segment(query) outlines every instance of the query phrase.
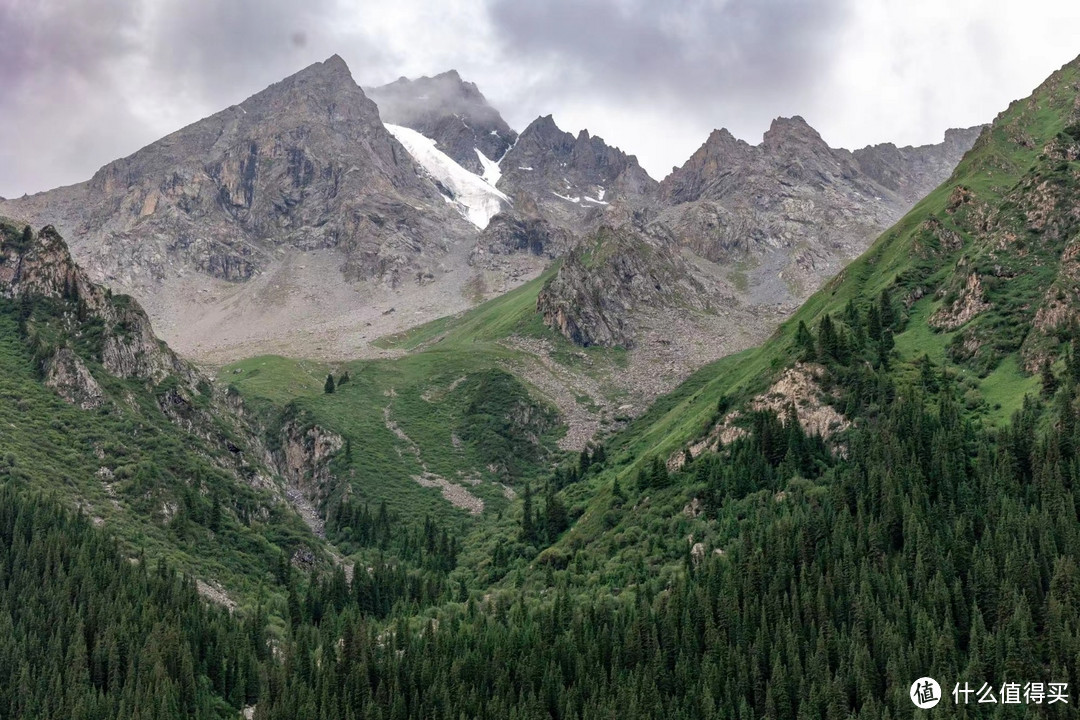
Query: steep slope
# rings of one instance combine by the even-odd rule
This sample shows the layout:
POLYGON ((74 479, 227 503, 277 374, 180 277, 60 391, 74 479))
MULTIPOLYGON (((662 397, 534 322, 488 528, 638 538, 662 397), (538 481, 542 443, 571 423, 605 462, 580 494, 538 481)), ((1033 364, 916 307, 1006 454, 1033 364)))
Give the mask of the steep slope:
POLYGON ((0 228, 0 392, 6 400, 0 404, 0 452, 5 459, 0 474, 19 487, 55 494, 119 536, 130 552, 140 549, 155 558, 166 558, 215 587, 248 594, 285 558, 309 564, 321 560, 323 546, 285 500, 285 485, 271 469, 273 460, 211 384, 152 334, 149 320, 136 301, 96 286, 72 260, 63 239, 49 225, 37 233, 2 220, 0 228))
POLYGON ((517 134, 507 124, 496 109, 490 106, 475 84, 463 80, 455 69, 432 77, 422 77, 411 80, 403 77, 386 85, 365 89, 366 94, 377 104, 383 122, 410 128, 435 141, 440 149, 460 165, 471 172, 483 176, 494 184, 497 180, 498 163, 517 139, 517 134))
POLYGON ((798 310, 764 345, 703 368, 685 385, 632 424, 619 442, 636 458, 656 455, 679 463, 687 447, 695 455, 715 446, 714 440, 729 424, 728 409, 781 392, 781 402, 808 400, 788 394, 798 383, 780 382, 800 362, 820 363, 825 373, 808 384, 814 401, 866 416, 874 412, 875 383, 937 386, 944 378, 963 398, 965 412, 987 424, 1000 424, 1023 405, 1025 396, 1066 384, 1077 366, 1073 356, 1080 292, 1075 280, 1073 240, 1080 218, 1080 61, 1079 57, 1051 76, 1027 99, 1016 101, 999 115, 960 162, 953 174, 798 310), (870 375, 859 377, 860 363, 870 375))
POLYGON ((163 336, 186 354, 206 359, 243 352, 244 346, 311 346, 310 338, 325 335, 354 348, 366 322, 375 322, 386 308, 396 306, 395 289, 427 288, 410 296, 416 312, 428 306, 465 307, 469 301, 462 293, 472 274, 465 261, 478 232, 454 207, 440 188, 382 125, 377 108, 353 81, 344 62, 336 56, 309 67, 236 105, 183 129, 125 158, 106 165, 86 183, 0 203, 0 211, 36 224, 53 223, 72 240, 74 254, 94 278, 138 297, 145 304, 163 336))

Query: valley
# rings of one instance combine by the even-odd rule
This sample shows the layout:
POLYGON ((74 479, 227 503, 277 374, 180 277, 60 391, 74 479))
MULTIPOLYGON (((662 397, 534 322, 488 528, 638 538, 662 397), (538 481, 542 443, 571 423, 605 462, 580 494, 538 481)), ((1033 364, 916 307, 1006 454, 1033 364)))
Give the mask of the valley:
POLYGON ((0 717, 308 719, 323 718, 894 718, 908 713, 910 679, 1047 679, 1080 686, 1080 534, 1080 250, 1080 57, 984 126, 948 131, 939 145, 834 149, 800 116, 776 118, 757 146, 716 129, 687 161, 658 182, 630 155, 588 132, 566 133, 546 114, 518 132, 456 71, 363 89, 336 55, 101 169, 88 182, 0 202, 0 678, 0 717))

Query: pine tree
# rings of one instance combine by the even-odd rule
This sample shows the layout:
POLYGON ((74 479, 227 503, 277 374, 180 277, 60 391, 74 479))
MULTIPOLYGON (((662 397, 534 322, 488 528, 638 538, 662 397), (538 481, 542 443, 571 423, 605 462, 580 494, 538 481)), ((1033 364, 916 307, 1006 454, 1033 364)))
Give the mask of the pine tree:
POLYGON ((536 541, 536 530, 534 520, 533 502, 531 485, 526 481, 523 497, 523 510, 520 535, 522 542, 530 544, 536 541))
POLYGON ((826 314, 822 319, 819 325, 818 339, 819 351, 819 356, 822 361, 831 360, 837 360, 839 357, 839 340, 830 314, 826 314))
POLYGON ((882 290, 879 297, 880 315, 880 321, 883 329, 895 329, 898 320, 888 288, 882 290))
POLYGON ((1046 397, 1052 396, 1056 391, 1058 387, 1058 381, 1053 372, 1051 361, 1049 357, 1043 360, 1040 374, 1042 394, 1046 397))
POLYGON ((335 392, 335 383, 334 378, 332 374, 328 374, 324 386, 324 393, 330 394, 335 392))
POLYGON ((815 359, 816 354, 816 350, 814 338, 804 321, 800 320, 797 328, 795 342, 800 354, 800 359, 807 362, 815 359))

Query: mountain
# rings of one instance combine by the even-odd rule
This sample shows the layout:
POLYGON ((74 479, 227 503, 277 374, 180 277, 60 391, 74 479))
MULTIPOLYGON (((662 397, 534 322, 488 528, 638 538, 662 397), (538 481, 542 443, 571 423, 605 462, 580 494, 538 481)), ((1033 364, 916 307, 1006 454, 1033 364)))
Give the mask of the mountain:
POLYGON ((73 253, 95 278, 136 296, 147 306, 158 330, 185 354, 203 359, 237 355, 244 346, 311 347, 313 337, 356 348, 368 322, 377 326, 390 307, 420 312, 431 303, 444 310, 469 304, 462 291, 472 275, 464 262, 477 232, 460 204, 448 202, 449 189, 439 185, 382 124, 377 108, 354 82, 344 62, 336 56, 311 66, 236 105, 189 126, 99 170, 90 181, 28 197, 0 202, 0 211, 36 224, 53 223, 73 241, 73 253), (413 294, 403 304, 396 301, 395 288, 439 285, 413 294))
POLYGON ((377 104, 383 122, 410 128, 435 141, 438 147, 458 164, 473 173, 490 178, 498 171, 498 163, 517 139, 517 135, 487 101, 474 83, 464 81, 454 69, 435 76, 413 79, 401 78, 386 85, 365 89, 366 94, 377 104))
MULTIPOLYGON (((367 573, 316 577, 287 604, 289 630, 258 669, 265 680, 246 697, 267 720, 375 715, 484 717, 895 718, 912 714, 913 680, 934 677, 946 706, 994 697, 994 714, 1028 716, 1041 696, 1040 714, 1070 716, 1069 690, 1080 672, 1078 494, 1080 490, 1080 349, 1074 243, 1080 218, 1080 57, 997 117, 949 176, 807 302, 763 344, 702 368, 621 430, 544 470, 532 465, 518 495, 462 535, 459 562, 428 556, 426 576, 372 593, 367 573), (395 601, 394 610, 380 616, 369 608, 395 601)), ((543 418, 542 410, 511 409, 522 396, 499 386, 445 415, 431 405, 476 382, 476 368, 446 367, 480 345, 507 368, 517 361, 507 330, 546 340, 528 301, 554 272, 527 287, 392 339, 404 357, 349 366, 366 384, 344 396, 306 391, 304 403, 370 437, 381 404, 390 456, 453 468, 454 447, 473 453, 475 439, 453 442, 454 424, 478 400, 510 402, 476 409, 487 439, 494 440, 513 418, 543 418), (419 432, 438 441, 430 457, 409 442, 419 432)), ((598 246, 575 250, 576 266, 588 268, 609 247, 670 267, 679 265, 672 248, 656 253, 647 227, 600 230, 598 246)), ((287 380, 306 372, 298 362, 282 370, 267 359, 243 367, 241 391, 288 403, 287 380)), ((336 511, 335 528, 345 542, 368 535, 371 515, 355 499, 336 511)), ((564 339, 551 359, 593 372, 597 357, 620 358, 619 350, 592 345, 575 353, 564 339)), ((367 453, 356 453, 348 468, 384 487, 367 453)), ((430 530, 417 545, 454 546, 430 530)))
POLYGON ((623 302, 616 318, 614 307, 601 314, 592 301, 635 294, 631 288, 658 271, 641 262, 629 263, 617 252, 601 253, 623 267, 583 272, 573 256, 563 265, 559 275, 578 274, 574 280, 558 277, 542 292, 539 307, 546 321, 562 330, 573 325, 575 341, 630 345, 634 339, 624 331, 620 340, 604 327, 642 325, 642 316, 651 315, 650 326, 669 329, 658 341, 672 343, 687 335, 742 336, 743 348, 766 337, 777 318, 792 310, 853 257, 865 249, 870 240, 951 173, 964 151, 973 144, 981 128, 948 131, 942 144, 909 149, 882 144, 854 152, 830 148, 801 117, 775 119, 760 145, 752 146, 723 130, 715 131, 682 167, 676 169, 657 186, 657 201, 642 203, 636 211, 608 212, 603 220, 615 227, 631 227, 671 253, 683 255, 712 276, 711 284, 724 288, 722 301, 710 303, 712 312, 723 307, 727 320, 708 324, 708 314, 680 300, 678 293, 659 292, 655 298, 636 293, 636 302, 623 302), (555 319, 549 310, 556 306, 566 307, 562 318, 555 319), (573 286, 572 297, 559 294, 573 286))
POLYGON ((746 264, 750 292, 775 302, 799 302, 865 248, 873 237, 900 218, 917 201, 947 177, 979 134, 980 128, 948 132, 943 144, 898 150, 884 144, 854 152, 832 148, 800 117, 775 119, 759 145, 752 146, 731 136, 726 130, 714 131, 703 146, 661 183, 660 196, 671 206, 662 210, 658 222, 670 230, 681 245, 710 260, 746 264))

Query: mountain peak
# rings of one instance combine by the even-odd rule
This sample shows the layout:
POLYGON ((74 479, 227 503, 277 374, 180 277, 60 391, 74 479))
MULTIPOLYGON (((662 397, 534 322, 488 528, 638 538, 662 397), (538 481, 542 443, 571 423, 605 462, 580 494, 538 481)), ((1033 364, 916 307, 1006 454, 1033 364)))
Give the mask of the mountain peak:
POLYGON ((310 65, 298 72, 292 77, 313 76, 340 79, 348 79, 349 82, 354 82, 350 69, 344 60, 339 54, 334 54, 322 62, 317 62, 310 65))
POLYGON ((797 115, 790 117, 779 117, 773 120, 768 131, 764 133, 762 145, 766 147, 778 147, 793 142, 802 144, 827 145, 818 132, 806 122, 803 117, 797 115))

